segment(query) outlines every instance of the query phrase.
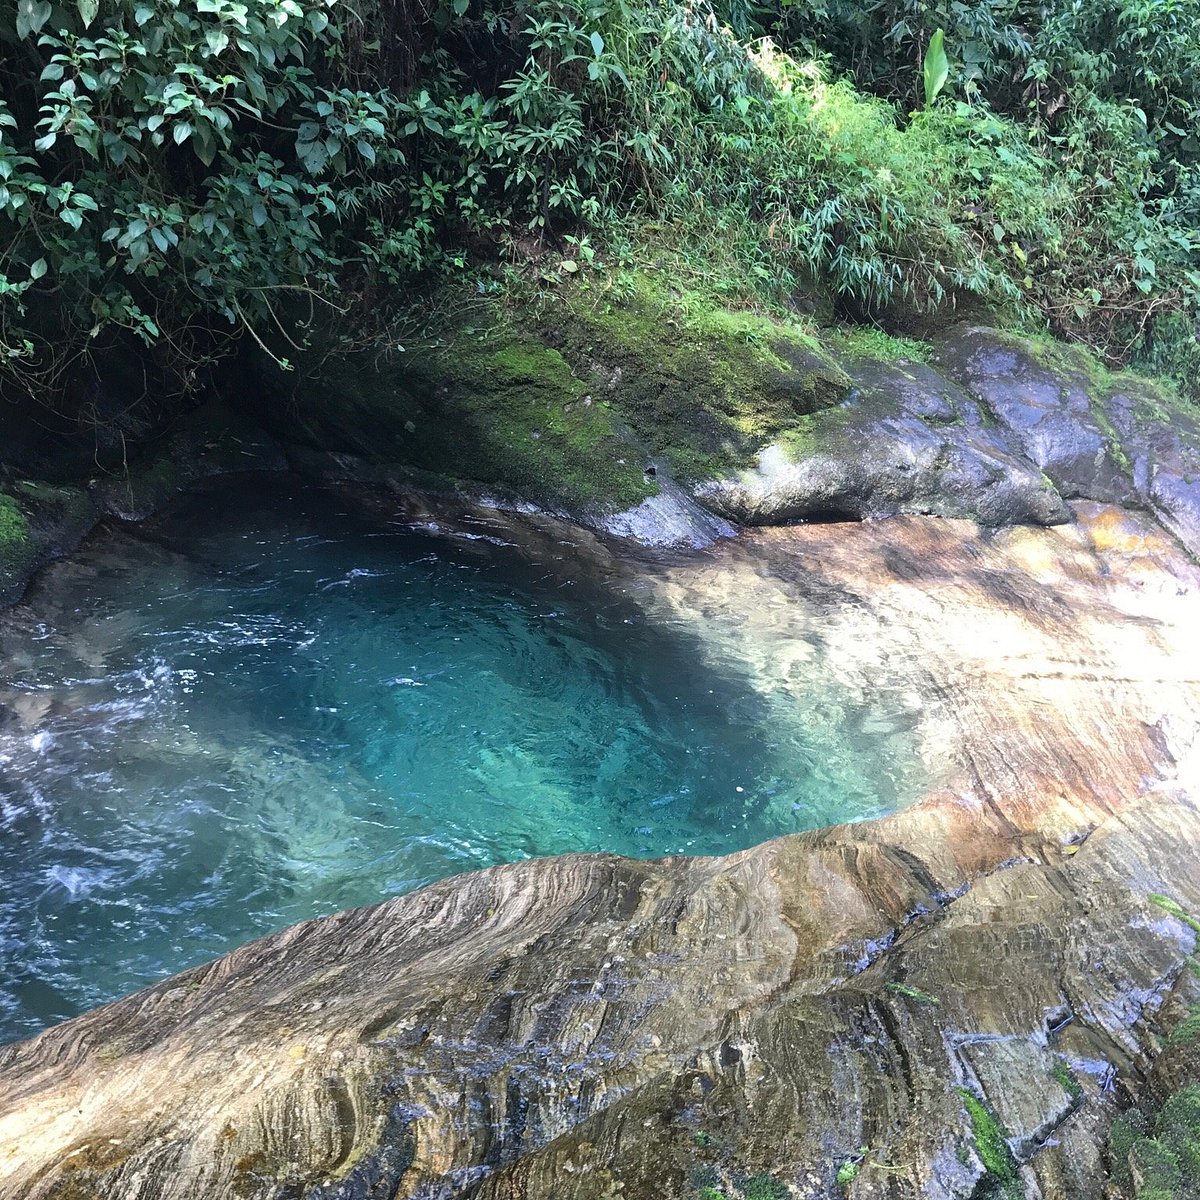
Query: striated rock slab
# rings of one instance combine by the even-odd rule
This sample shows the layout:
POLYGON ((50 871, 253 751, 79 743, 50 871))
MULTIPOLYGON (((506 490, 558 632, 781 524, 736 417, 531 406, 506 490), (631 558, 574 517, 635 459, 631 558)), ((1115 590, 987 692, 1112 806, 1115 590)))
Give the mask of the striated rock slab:
POLYGON ((726 858, 639 862, 592 855, 514 864, 451 880, 371 908, 300 925, 0 1052, 0 1196, 7 1200, 194 1197, 694 1199, 709 1187, 728 1197, 981 1197, 991 1188, 1045 1198, 1098 1196, 1103 1130, 1149 1072, 1165 1008, 1178 1007, 1195 932, 1148 900, 1158 892, 1200 911, 1200 811, 1196 808, 1200 685, 1194 630, 1200 573, 1164 535, 1111 507, 1080 505, 1077 525, 982 534, 972 523, 914 519, 764 531, 721 543, 691 562, 660 564, 627 586, 650 613, 696 631, 697 653, 716 662, 736 652, 770 701, 819 704, 798 667, 818 644, 850 688, 904 690, 935 792, 917 806, 882 820, 781 839, 726 858))

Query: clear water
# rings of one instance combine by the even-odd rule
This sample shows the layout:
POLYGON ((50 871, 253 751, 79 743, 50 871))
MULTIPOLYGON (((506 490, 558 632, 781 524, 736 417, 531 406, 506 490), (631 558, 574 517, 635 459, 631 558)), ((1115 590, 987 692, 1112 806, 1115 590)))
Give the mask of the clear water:
POLYGON ((655 624, 633 600, 632 570, 550 538, 517 547, 482 524, 447 531, 397 520, 282 477, 215 482, 143 526, 103 529, 73 558, 43 573, 24 605, 0 618, 0 1041, 17 1038, 303 918, 373 901, 453 873, 530 856, 599 849, 640 856, 727 852, 785 832, 878 812, 896 801, 870 782, 885 775, 869 737, 843 757, 855 770, 831 771, 808 740, 802 714, 783 720, 733 662, 715 670, 689 633, 655 624))

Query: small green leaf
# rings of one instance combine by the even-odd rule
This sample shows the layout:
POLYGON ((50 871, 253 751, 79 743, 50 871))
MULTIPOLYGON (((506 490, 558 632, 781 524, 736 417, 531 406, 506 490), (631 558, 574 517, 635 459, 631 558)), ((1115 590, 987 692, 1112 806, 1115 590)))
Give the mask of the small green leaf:
POLYGON ((40 258, 32 263, 29 270, 31 280, 37 280, 46 275, 48 267, 45 258, 40 258))
POLYGON ((605 45, 602 35, 598 32, 592 32, 590 36, 590 41, 595 57, 598 58, 603 54, 605 45))
POLYGON ((77 0, 78 11, 83 24, 85 28, 91 25, 97 16, 99 5, 99 0, 77 0))

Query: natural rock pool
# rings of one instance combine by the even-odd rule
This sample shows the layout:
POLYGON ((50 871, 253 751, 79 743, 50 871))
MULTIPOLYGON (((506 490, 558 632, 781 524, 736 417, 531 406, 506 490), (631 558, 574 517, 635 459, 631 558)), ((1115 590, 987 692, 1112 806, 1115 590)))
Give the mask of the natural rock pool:
POLYGON ((17 1038, 303 918, 374 901, 459 871, 535 856, 600 849, 636 856, 726 853, 783 833, 877 814, 904 802, 909 715, 883 693, 867 705, 823 676, 818 638, 799 655, 812 703, 778 702, 747 662, 715 660, 696 627, 646 603, 640 594, 656 564, 624 565, 567 529, 543 522, 520 540, 521 521, 477 515, 450 522, 309 488, 289 476, 216 480, 143 525, 103 527, 78 554, 42 573, 22 605, 0 617, 0 1041, 17 1038))

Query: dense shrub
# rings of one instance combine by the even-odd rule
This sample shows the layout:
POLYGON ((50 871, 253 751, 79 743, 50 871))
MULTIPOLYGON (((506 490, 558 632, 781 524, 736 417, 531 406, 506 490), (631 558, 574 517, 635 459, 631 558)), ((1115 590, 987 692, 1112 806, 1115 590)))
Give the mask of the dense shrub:
POLYGON ((140 338, 184 385, 234 337, 248 332, 283 359, 303 335, 297 312, 371 313, 427 273, 472 269, 530 238, 559 244, 590 230, 591 247, 615 244, 649 221, 688 239, 723 238, 725 262, 751 286, 782 296, 812 277, 861 316, 899 305, 935 311, 969 295, 1091 343, 1116 361, 1138 353, 1182 371, 1195 359, 1197 185, 1193 135, 1198 0, 1130 7, 1130 0, 1102 0, 1122 33, 1115 48, 1103 43, 1104 19, 1085 7, 1025 11, 1021 4, 798 4, 770 11, 664 0, 442 0, 431 7, 367 0, 357 8, 332 0, 18 0, 10 26, 0 25, 0 219, 7 249, 0 266, 0 355, 10 378, 45 396, 119 332, 140 338), (952 66, 948 94, 917 113, 920 65, 935 22, 944 23, 952 66), (769 26, 782 46, 756 37, 769 26))

